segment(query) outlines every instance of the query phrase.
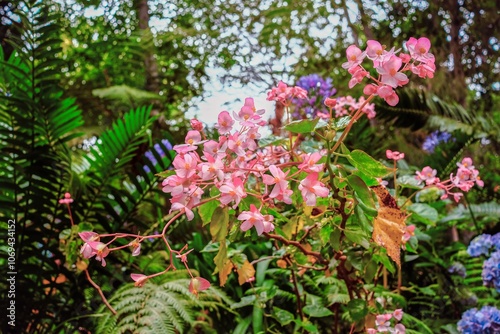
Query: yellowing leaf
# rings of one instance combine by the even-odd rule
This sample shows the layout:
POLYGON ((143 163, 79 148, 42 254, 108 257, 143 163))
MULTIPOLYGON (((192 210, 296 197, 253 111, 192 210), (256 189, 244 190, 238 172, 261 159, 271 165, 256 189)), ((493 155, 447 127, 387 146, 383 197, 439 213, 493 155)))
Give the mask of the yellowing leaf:
POLYGON ((241 267, 237 270, 238 276, 238 281, 240 285, 242 285, 255 275, 255 270, 252 264, 247 260, 246 260, 241 267))
POLYGON ((375 242, 386 249, 388 254, 396 263, 399 267, 401 266, 400 257, 400 252, 402 241, 402 237, 406 229, 406 223, 405 225, 406 216, 398 207, 395 200, 384 187, 380 186, 371 187, 377 196, 379 205, 378 215, 374 220, 374 224, 372 237, 375 242))
POLYGON ((216 242, 217 241, 224 243, 228 232, 228 226, 229 218, 228 207, 217 207, 213 212, 210 224, 210 232, 212 236, 212 241, 216 242))
POLYGON ((229 260, 227 260, 222 270, 219 271, 220 286, 224 286, 227 280, 229 273, 230 275, 234 267, 233 263, 229 260))

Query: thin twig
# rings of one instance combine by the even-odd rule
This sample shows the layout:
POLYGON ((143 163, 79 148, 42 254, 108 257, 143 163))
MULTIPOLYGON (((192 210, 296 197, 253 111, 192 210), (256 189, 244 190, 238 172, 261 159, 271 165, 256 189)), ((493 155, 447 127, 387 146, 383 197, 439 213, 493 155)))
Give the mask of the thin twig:
POLYGON ((104 295, 101 289, 92 279, 87 269, 85 269, 86 276, 88 280, 91 284, 98 292, 101 297, 102 300, 109 310, 115 315, 117 315, 117 313, 115 309, 110 305, 107 299, 104 295))

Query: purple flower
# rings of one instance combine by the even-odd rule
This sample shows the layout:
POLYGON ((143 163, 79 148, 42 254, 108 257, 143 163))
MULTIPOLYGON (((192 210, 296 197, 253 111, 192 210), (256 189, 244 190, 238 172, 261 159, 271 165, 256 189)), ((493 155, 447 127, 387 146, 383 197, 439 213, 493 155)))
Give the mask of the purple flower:
POLYGON ((464 278, 467 276, 465 267, 462 263, 458 262, 455 262, 449 269, 448 267, 448 272, 452 274, 456 274, 464 278))
POLYGON ((492 240, 491 235, 487 234, 483 234, 474 238, 469 245, 467 249, 468 254, 473 257, 477 257, 481 255, 488 255, 489 251, 493 244, 492 245, 492 240))
POLYGON ((426 137, 422 146, 422 149, 430 153, 433 153, 435 149, 438 145, 442 143, 446 143, 451 140, 455 140, 454 139, 450 133, 446 132, 439 131, 435 131, 426 137))
POLYGON ((494 307, 490 306, 485 306, 479 310, 475 308, 468 310, 463 313, 461 320, 457 324, 459 332, 465 334, 490 334, 499 333, 500 327, 500 310, 494 307))
POLYGON ((334 95, 336 91, 330 78, 324 79, 317 74, 313 74, 305 76, 298 79, 296 85, 306 90, 307 92, 308 99, 295 99, 294 103, 297 107, 293 115, 295 118, 301 118, 300 111, 303 111, 307 117, 315 118, 318 112, 324 113, 328 113, 328 110, 323 103, 325 99, 334 95))
POLYGON ((483 284, 486 286, 495 288, 497 292, 500 292, 500 249, 491 254, 490 258, 484 261, 482 274, 483 284))
MULTIPOLYGON (((145 157, 155 166, 158 162, 155 157, 155 156, 152 151, 152 150, 150 150, 144 153, 145 157)), ((158 143, 153 146, 153 151, 154 149, 160 157, 162 157, 166 156, 166 152, 164 152, 160 145, 158 143)), ((167 139, 163 139, 161 142, 167 149, 168 150, 172 150, 172 146, 170 143, 167 139)), ((144 170, 148 173, 152 172, 148 166, 144 166, 144 170)))

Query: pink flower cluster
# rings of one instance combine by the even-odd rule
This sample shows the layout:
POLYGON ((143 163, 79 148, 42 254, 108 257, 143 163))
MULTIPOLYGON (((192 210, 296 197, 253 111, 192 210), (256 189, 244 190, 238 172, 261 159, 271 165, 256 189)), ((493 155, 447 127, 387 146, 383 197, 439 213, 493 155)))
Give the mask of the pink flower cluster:
POLYGON ((338 98, 333 106, 333 110, 335 111, 335 117, 339 117, 348 115, 356 111, 362 106, 364 107, 362 110, 367 116, 370 120, 376 116, 375 107, 374 103, 367 103, 363 106, 366 100, 364 97, 361 97, 357 100, 351 96, 342 97, 338 98))
POLYGON ((406 329, 404 325, 398 322, 402 319, 404 313, 403 313, 402 309, 398 309, 393 312, 385 314, 377 315, 375 323, 377 328, 368 328, 367 331, 368 334, 373 334, 381 332, 388 332, 396 334, 406 334, 406 329), (394 319, 395 324, 392 328, 391 319, 394 319))
POLYGON ((289 87, 288 85, 280 81, 277 86, 272 88, 268 93, 267 98, 268 101, 277 101, 283 104, 288 105, 292 99, 296 98, 297 99, 307 99, 307 91, 304 89, 298 86, 289 87))
POLYGON ((397 151, 386 150, 386 157, 389 159, 396 161, 403 159, 404 159, 405 155, 404 153, 401 153, 397 151))
MULTIPOLYGON (((293 192, 288 183, 301 172, 309 173, 307 177, 299 182, 299 189, 307 205, 315 206, 317 197, 327 197, 330 191, 319 179, 324 166, 317 163, 322 156, 319 152, 301 155, 302 161, 292 162, 288 160, 289 154, 283 148, 273 147, 262 150, 258 148, 256 140, 260 138, 258 128, 266 123, 262 118, 263 110, 255 109, 253 98, 247 98, 244 105, 238 113, 233 112, 233 117, 226 110, 220 113, 216 127, 220 135, 218 140, 201 140, 201 132, 194 130, 188 132, 184 144, 174 146, 174 150, 178 153, 173 162, 175 174, 168 177, 163 181, 163 191, 171 194, 171 211, 181 210, 190 221, 194 216, 192 209, 200 204, 203 195, 208 189, 215 187, 218 193, 217 198, 221 205, 236 208, 244 198, 251 194, 262 202, 260 209, 252 205, 249 211, 243 211, 237 218, 242 221, 241 228, 245 232, 254 226, 259 235, 274 229, 272 216, 261 213, 264 204, 274 205, 274 201, 292 204, 291 196, 293 192), (298 171, 291 175, 285 168, 294 165, 298 165, 298 171), (238 131, 232 129, 237 120, 242 128, 238 131)), ((280 93, 269 94, 277 98, 288 98, 290 94, 295 94, 293 89, 289 92, 281 83, 280 93)))
POLYGON ((384 99, 389 105, 394 106, 399 102, 399 98, 393 89, 406 85, 409 81, 407 76, 404 72, 410 71, 422 78, 432 78, 436 69, 434 56, 429 51, 431 44, 428 38, 422 37, 418 39, 412 37, 406 43, 406 48, 410 54, 403 53, 397 54, 400 50, 393 49, 388 50, 377 41, 372 40, 368 40, 366 50, 363 51, 353 44, 346 49, 347 62, 343 63, 342 67, 348 70, 352 77, 349 83, 349 89, 362 82, 365 77, 372 79, 374 83, 365 86, 363 92, 367 95, 377 95, 384 99), (370 58, 377 73, 377 77, 373 77, 361 64, 365 58, 370 58))
POLYGON ((457 203, 463 195, 461 192, 452 192, 452 188, 457 188, 464 192, 467 192, 475 185, 482 187, 484 186, 484 182, 479 178, 479 172, 474 166, 471 158, 467 157, 462 160, 462 163, 457 163, 458 169, 455 176, 452 172, 448 180, 442 181, 437 177, 437 171, 428 166, 423 168, 422 171, 415 173, 417 174, 416 178, 419 182, 425 182, 426 186, 434 185, 445 191, 445 192, 440 199, 445 199, 452 195, 454 199, 457 203))
POLYGON ((80 253, 84 256, 83 257, 88 259, 94 256, 96 260, 101 261, 102 267, 106 266, 106 262, 104 258, 109 254, 109 250, 106 244, 99 241, 100 238, 98 233, 93 232, 82 232, 78 234, 84 242, 85 242, 81 249, 80 253))

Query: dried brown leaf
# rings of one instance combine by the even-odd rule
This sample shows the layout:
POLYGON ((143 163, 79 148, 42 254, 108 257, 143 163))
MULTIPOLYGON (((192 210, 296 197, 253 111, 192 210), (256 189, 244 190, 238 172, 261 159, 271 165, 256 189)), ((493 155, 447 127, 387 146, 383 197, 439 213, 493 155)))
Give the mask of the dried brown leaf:
POLYGON ((405 233, 406 227, 405 221, 407 217, 398 207, 395 200, 384 187, 380 186, 371 187, 377 196, 379 207, 378 214, 374 221, 374 225, 372 237, 375 242, 386 249, 388 254, 396 263, 399 267, 401 266, 400 257, 400 252, 403 234, 405 233))

